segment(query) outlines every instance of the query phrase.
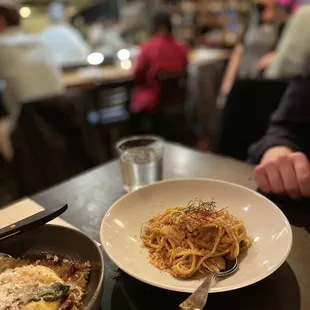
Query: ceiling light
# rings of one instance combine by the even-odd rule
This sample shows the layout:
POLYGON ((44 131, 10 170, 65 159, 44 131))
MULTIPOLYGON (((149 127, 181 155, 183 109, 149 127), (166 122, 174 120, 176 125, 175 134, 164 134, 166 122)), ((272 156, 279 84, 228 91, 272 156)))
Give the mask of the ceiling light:
POLYGON ((30 8, 25 6, 25 7, 20 8, 20 11, 19 12, 22 18, 28 18, 31 14, 31 10, 30 8))
POLYGON ((118 59, 121 60, 126 60, 130 59, 130 51, 126 49, 121 49, 117 54, 118 59))
POLYGON ((92 65, 101 65, 99 64, 103 63, 104 59, 104 55, 103 54, 98 52, 93 52, 95 53, 91 53, 87 58, 88 63, 92 65))

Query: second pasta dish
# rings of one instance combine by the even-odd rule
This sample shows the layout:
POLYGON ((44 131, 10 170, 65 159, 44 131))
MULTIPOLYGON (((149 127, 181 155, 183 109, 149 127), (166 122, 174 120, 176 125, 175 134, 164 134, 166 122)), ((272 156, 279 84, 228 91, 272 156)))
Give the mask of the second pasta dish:
POLYGON ((216 201, 205 202, 198 199, 189 202, 188 206, 168 209, 153 218, 142 228, 141 237, 143 244, 149 251, 150 262, 156 267, 162 270, 169 272, 172 276, 182 279, 190 279, 201 273, 208 271, 212 271, 217 272, 225 270, 227 260, 233 260, 239 256, 239 254, 251 247, 253 240, 247 233, 244 222, 232 215, 226 208, 217 210, 216 201))
POLYGON ((0 310, 78 310, 83 308, 83 299, 87 291, 88 280, 91 266, 89 262, 83 262, 76 260, 62 259, 57 256, 48 255, 41 257, 38 256, 33 259, 0 258, 0 310))

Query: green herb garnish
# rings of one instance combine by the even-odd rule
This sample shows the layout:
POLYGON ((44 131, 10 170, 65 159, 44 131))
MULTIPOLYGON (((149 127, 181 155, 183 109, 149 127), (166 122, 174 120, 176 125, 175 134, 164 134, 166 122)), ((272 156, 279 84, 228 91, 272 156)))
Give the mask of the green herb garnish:
POLYGON ((49 302, 53 302, 58 300, 62 298, 68 294, 70 287, 71 286, 64 285, 60 283, 56 283, 49 286, 48 285, 40 287, 38 292, 36 296, 31 297, 28 301, 28 303, 41 301, 39 300, 43 299, 45 301, 49 302))
POLYGON ((203 212, 210 212, 215 211, 217 205, 213 198, 211 201, 204 201, 200 199, 196 198, 196 199, 191 200, 188 204, 184 209, 185 214, 203 212))

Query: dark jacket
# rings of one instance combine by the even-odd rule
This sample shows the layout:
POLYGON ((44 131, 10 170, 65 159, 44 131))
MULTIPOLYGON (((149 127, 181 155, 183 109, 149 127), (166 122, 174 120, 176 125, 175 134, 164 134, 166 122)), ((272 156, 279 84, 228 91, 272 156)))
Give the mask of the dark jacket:
POLYGON ((249 153, 251 162, 258 163, 266 150, 274 146, 286 146, 295 151, 302 151, 310 160, 310 61, 307 69, 304 73, 294 78, 283 97, 278 109, 273 115, 270 122, 269 127, 264 137, 250 148, 249 153))

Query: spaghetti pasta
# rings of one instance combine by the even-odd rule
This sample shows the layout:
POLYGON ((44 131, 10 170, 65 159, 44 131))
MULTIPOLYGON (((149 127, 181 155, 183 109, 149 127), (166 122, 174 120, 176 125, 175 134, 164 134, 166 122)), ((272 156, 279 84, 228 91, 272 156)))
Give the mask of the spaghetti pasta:
POLYGON ((226 260, 233 260, 252 245, 253 240, 248 236, 244 222, 229 213, 227 209, 216 210, 216 201, 206 202, 196 199, 189 203, 186 207, 179 207, 168 209, 151 219, 142 230, 141 237, 143 244, 149 251, 149 256, 151 264, 160 269, 169 272, 173 277, 184 279, 188 279, 192 278, 201 272, 210 271, 218 272, 226 269, 226 260))

